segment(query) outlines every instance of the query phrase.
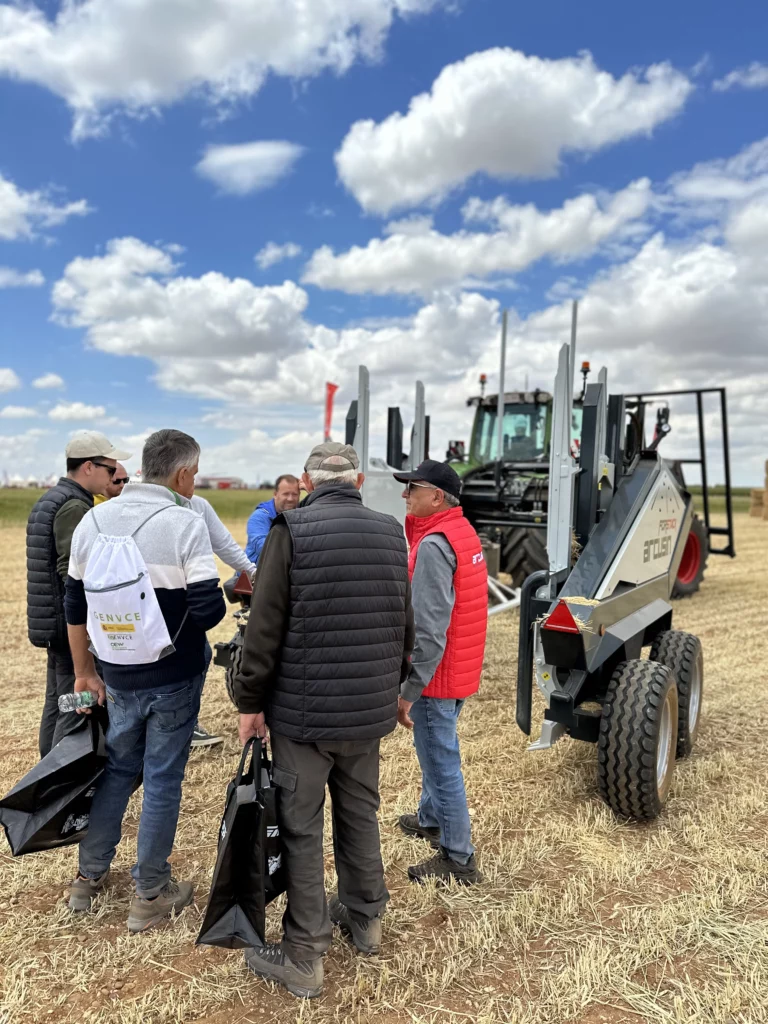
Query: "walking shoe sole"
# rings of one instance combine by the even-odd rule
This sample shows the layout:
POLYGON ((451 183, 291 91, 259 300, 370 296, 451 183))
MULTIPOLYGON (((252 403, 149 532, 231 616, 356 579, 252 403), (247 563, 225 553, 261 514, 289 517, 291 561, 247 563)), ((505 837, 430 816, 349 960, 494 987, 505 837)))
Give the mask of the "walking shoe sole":
POLYGON ((440 844, 439 836, 433 836, 418 829, 406 827, 400 822, 397 823, 402 833, 409 837, 423 839, 429 842, 434 849, 439 849, 440 844))
POLYGON ((129 931, 133 934, 138 934, 169 920, 173 915, 178 916, 182 910, 193 903, 194 899, 194 892, 192 892, 187 901, 175 907, 163 914, 159 914, 149 920, 140 922, 134 921, 129 917, 127 922, 129 931))
POLYGON ((286 981, 276 979, 267 969, 261 970, 257 967, 252 965, 250 961, 246 961, 249 971, 256 976, 281 986, 293 995, 299 998, 310 999, 319 997, 322 993, 322 986, 312 989, 292 984, 286 981))
POLYGON ((223 737, 209 737, 211 738, 196 740, 192 739, 191 748, 196 749, 210 747, 222 744, 224 742, 223 737))

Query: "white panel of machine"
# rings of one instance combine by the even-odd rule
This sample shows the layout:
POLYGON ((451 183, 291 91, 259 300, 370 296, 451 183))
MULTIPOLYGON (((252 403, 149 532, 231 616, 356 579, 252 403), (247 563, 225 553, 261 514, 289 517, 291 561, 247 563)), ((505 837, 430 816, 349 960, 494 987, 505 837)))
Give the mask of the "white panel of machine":
POLYGON ((366 506, 374 510, 392 515, 404 526, 406 510, 404 499, 401 497, 404 486, 401 482, 396 481, 392 474, 396 471, 386 465, 384 460, 370 458, 362 493, 363 501, 366 506), (380 463, 386 469, 376 468, 376 463, 380 463))
POLYGON ((600 599, 610 596, 620 582, 638 584, 668 573, 679 534, 688 524, 685 506, 678 483, 665 466, 661 471, 640 513, 625 540, 611 568, 604 579, 596 596, 600 599))

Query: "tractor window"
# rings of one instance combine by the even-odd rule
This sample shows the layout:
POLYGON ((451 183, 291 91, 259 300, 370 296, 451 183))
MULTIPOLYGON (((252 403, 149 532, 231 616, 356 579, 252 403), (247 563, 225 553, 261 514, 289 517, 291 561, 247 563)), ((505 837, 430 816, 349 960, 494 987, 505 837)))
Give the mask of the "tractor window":
MULTIPOLYGON (((546 405, 506 404, 504 415, 504 458, 517 461, 538 460, 545 456, 546 405)), ((479 413, 480 421, 476 435, 478 450, 475 458, 482 462, 488 462, 497 459, 497 431, 496 408, 480 408, 479 413)))
POLYGON ((572 411, 572 421, 571 438, 572 442, 580 442, 582 429, 583 407, 574 405, 572 411))

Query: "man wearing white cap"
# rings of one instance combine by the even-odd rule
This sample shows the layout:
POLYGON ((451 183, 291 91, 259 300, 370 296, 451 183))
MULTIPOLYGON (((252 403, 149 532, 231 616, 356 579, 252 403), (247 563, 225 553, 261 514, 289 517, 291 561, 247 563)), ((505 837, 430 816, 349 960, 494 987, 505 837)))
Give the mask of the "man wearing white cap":
POLYGON ((116 449, 104 435, 96 431, 86 430, 75 433, 66 448, 66 474, 37 501, 30 514, 27 527, 27 565, 28 631, 30 642, 35 646, 47 649, 47 683, 39 737, 40 757, 45 756, 64 734, 78 727, 77 715, 58 713, 58 697, 74 690, 75 675, 69 646, 64 608, 64 586, 67 575, 72 537, 76 527, 94 503, 94 495, 104 493, 116 470, 118 460, 130 459, 130 453, 116 449))

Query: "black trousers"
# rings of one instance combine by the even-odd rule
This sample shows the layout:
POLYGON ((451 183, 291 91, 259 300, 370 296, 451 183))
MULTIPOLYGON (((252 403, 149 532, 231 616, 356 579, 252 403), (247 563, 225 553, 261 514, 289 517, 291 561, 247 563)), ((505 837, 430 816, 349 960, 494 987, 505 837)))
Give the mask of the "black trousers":
POLYGON ((335 742, 302 743, 271 733, 278 814, 287 872, 287 907, 283 920, 283 950, 293 960, 313 960, 323 955, 330 944, 332 933, 324 885, 323 840, 323 812, 327 784, 331 796, 334 853, 340 901, 359 919, 372 919, 380 915, 389 898, 384 879, 377 814, 379 806, 379 740, 335 742))
POLYGON ((47 673, 45 697, 39 733, 39 744, 41 759, 66 735, 77 730, 79 717, 76 712, 60 713, 58 707, 58 699, 60 695, 73 692, 75 679, 74 668, 68 645, 50 646, 47 652, 47 673))

